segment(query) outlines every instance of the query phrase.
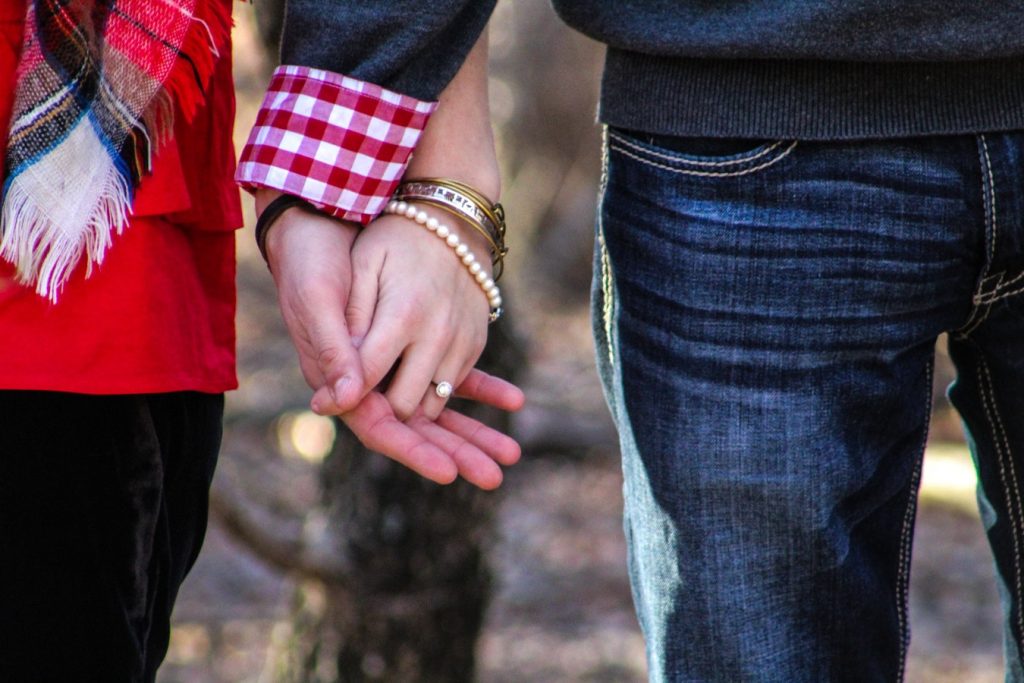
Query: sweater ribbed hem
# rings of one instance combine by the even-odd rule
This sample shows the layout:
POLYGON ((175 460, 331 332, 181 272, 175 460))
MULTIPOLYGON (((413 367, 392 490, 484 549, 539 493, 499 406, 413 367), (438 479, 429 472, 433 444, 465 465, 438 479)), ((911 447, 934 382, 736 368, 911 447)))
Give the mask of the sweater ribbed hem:
POLYGON ((871 63, 764 60, 711 60, 659 57, 609 48, 602 85, 600 119, 609 125, 663 135, 827 140, 906 137, 1024 129, 1024 58, 954 63, 871 63))

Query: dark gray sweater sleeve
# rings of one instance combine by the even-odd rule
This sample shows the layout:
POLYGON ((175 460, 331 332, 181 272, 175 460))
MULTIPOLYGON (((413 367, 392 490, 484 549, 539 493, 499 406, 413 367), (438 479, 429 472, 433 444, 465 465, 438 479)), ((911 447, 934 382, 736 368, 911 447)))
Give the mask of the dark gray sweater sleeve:
POLYGON ((287 0, 281 55, 283 64, 307 66, 340 73, 424 100, 435 100, 454 75, 481 33, 497 0, 287 0))

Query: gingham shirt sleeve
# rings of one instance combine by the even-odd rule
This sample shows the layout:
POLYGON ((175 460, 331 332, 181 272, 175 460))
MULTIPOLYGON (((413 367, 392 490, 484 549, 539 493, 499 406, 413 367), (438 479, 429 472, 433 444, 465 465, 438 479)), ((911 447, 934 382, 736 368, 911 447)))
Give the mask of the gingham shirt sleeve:
POLYGON ((436 104, 393 92, 379 86, 324 70, 286 64, 275 71, 254 127, 242 152, 236 178, 245 189, 270 188, 300 197, 333 216, 365 224, 378 215, 400 181, 413 150, 436 104))

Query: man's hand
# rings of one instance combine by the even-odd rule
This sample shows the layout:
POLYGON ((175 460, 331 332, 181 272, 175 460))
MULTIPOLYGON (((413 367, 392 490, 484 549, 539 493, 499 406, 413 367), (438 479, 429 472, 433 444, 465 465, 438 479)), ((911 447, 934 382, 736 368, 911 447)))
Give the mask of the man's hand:
MULTIPOLYGON (((353 409, 365 395, 362 367, 358 353, 351 341, 345 315, 351 288, 351 249, 357 234, 356 226, 295 206, 282 213, 268 233, 266 242, 268 262, 277 287, 280 309, 298 355, 303 377, 313 390, 324 388, 325 399, 320 400, 324 412, 337 413, 353 409)), ((261 190, 257 195, 257 211, 261 210, 277 195, 273 191, 261 190)))

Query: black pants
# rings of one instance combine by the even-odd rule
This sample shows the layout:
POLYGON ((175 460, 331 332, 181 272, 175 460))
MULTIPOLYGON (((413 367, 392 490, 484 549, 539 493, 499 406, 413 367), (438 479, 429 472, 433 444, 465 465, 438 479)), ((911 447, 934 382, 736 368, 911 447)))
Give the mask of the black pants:
POLYGON ((221 439, 223 396, 194 393, 117 396, 91 396, 45 392, 0 391, 0 683, 152 682, 168 646, 171 610, 179 587, 197 557, 206 530, 209 488, 221 439))

